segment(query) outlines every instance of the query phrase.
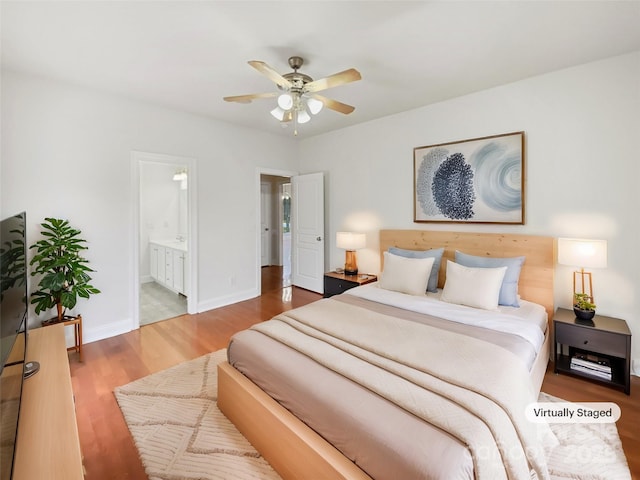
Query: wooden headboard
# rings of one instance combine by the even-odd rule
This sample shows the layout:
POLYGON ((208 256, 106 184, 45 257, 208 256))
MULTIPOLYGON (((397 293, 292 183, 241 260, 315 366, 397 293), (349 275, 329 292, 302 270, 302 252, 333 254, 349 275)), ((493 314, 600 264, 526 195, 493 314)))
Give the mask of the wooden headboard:
POLYGON ((477 233, 417 230, 380 230, 380 254, 382 263, 382 252, 393 246, 405 249, 420 250, 445 247, 444 254, 440 269, 438 286, 442 288, 445 282, 446 266, 445 258, 453 261, 457 250, 471 255, 493 257, 512 257, 524 255, 526 258, 521 270, 518 291, 521 298, 543 305, 547 311, 549 320, 554 316, 554 267, 556 255, 556 239, 552 237, 512 234, 477 233))

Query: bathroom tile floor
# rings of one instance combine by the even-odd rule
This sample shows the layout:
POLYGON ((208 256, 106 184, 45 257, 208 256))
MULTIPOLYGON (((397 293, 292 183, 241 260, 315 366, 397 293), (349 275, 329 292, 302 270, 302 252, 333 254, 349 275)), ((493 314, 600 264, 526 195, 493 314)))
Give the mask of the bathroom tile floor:
POLYGON ((140 325, 143 325, 179 316, 187 313, 187 298, 181 295, 171 291, 155 282, 141 283, 140 290, 140 325))

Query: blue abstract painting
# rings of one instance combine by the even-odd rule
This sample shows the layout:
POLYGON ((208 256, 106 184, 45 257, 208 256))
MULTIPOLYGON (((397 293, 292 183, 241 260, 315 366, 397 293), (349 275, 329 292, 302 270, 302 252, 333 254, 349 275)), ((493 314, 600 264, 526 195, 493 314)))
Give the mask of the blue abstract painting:
POLYGON ((524 224, 524 132, 513 133, 414 148, 414 222, 463 222, 524 224))

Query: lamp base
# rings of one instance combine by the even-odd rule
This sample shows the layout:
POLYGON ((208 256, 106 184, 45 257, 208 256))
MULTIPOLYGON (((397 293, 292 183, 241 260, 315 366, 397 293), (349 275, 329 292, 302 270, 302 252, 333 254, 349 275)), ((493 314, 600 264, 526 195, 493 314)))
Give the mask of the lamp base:
POLYGON ((591 302, 595 303, 593 292, 592 280, 592 276, 591 272, 585 272, 583 267, 580 271, 574 271, 573 278, 574 298, 577 293, 588 293, 591 302), (580 279, 581 287, 581 291, 578 291, 577 287, 578 285, 578 276, 580 279))
POLYGON ((346 253, 345 260, 344 273, 347 275, 357 275, 358 271, 356 259, 356 255, 355 251, 351 250, 347 250, 346 253))

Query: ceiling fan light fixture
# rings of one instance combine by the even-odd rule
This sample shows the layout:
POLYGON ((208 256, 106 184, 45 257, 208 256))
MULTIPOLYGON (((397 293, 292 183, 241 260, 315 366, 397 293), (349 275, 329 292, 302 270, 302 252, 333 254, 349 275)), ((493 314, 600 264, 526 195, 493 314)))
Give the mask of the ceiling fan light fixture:
POLYGON ((306 110, 301 110, 297 112, 297 119, 298 123, 303 124, 304 124, 310 121, 311 119, 310 115, 308 114, 306 110))
POLYGON ((288 110, 290 111, 284 112, 284 117, 282 121, 283 122, 290 122, 294 120, 294 113, 296 113, 292 110, 288 110))
POLYGON ((311 97, 307 99, 307 106, 312 115, 315 115, 319 113, 322 109, 324 105, 323 102, 315 98, 311 97))
POLYGON ((288 93, 284 93, 279 96, 277 101, 278 105, 281 109, 285 111, 290 110, 293 106, 293 97, 288 93))
POLYGON ((223 97, 223 101, 242 103, 251 103, 253 99, 276 98, 277 106, 269 113, 284 126, 289 123, 293 124, 294 135, 297 135, 297 125, 307 123, 325 107, 329 109, 346 115, 352 113, 356 107, 317 94, 325 90, 356 81, 361 80, 361 75, 356 69, 352 68, 315 80, 310 76, 298 71, 304 63, 303 57, 293 56, 289 58, 289 66, 295 71, 281 74, 264 62, 255 60, 248 62, 250 66, 276 84, 280 92, 257 93, 253 94, 223 97))
POLYGON ((279 121, 283 121, 285 116, 285 111, 281 108, 279 106, 270 111, 271 115, 279 121))

